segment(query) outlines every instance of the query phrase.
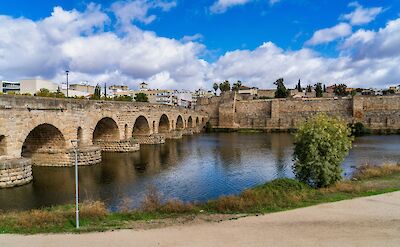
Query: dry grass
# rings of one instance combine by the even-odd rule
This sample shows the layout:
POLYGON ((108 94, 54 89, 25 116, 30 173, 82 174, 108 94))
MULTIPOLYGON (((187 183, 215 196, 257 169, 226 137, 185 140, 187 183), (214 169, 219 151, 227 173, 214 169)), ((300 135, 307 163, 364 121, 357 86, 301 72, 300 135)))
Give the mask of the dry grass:
POLYGON ((161 196, 160 194, 154 186, 149 186, 151 187, 148 187, 146 195, 142 203, 141 208, 143 211, 148 212, 154 212, 161 208, 162 204, 161 200, 161 196))
POLYGON ((357 170, 353 177, 354 178, 361 180, 363 179, 374 178, 390 175, 395 173, 400 172, 400 164, 386 164, 382 166, 375 166, 367 165, 363 166, 357 170))
POLYGON ((133 204, 133 200, 132 199, 128 197, 123 197, 121 201, 118 206, 118 211, 125 213, 129 212, 130 211, 133 204))
POLYGON ((359 193, 363 189, 361 185, 360 184, 356 184, 348 181, 341 181, 343 182, 338 182, 334 185, 329 187, 320 189, 321 192, 324 193, 333 193, 337 192, 350 193, 359 193))

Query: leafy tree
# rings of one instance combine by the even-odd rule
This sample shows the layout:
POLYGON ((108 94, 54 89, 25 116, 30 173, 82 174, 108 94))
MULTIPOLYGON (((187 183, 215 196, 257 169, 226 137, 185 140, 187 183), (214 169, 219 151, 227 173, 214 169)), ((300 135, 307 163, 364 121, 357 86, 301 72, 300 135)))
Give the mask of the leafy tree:
POLYGON ((277 87, 277 90, 275 92, 275 98, 287 98, 289 96, 289 92, 286 88, 284 84, 284 80, 285 79, 281 78, 274 83, 277 87))
POLYGON ((215 96, 217 92, 217 91, 219 87, 220 86, 216 83, 214 83, 213 86, 214 92, 215 90, 215 96))
POLYGON ((338 84, 340 85, 335 85, 334 90, 335 95, 340 96, 347 96, 349 93, 345 90, 347 89, 347 85, 343 84, 338 84))
POLYGON ((303 91, 301 85, 301 83, 300 78, 297 85, 297 88, 298 92, 302 92, 303 91))
POLYGON ((137 93, 134 98, 136 102, 149 102, 148 97, 145 93, 137 93))
POLYGON ((239 79, 237 82, 233 84, 232 89, 232 91, 239 91, 239 90, 242 85, 242 83, 239 79))
POLYGON ((341 164, 348 153, 352 145, 351 131, 344 122, 335 118, 331 118, 324 114, 320 114, 305 122, 300 126, 295 136, 294 163, 293 168, 296 178, 301 181, 317 188, 329 186, 342 179, 341 173, 342 171, 341 164))
POLYGON ((225 80, 224 82, 220 83, 219 88, 221 91, 221 92, 225 92, 230 91, 231 87, 229 81, 225 80))
POLYGON ((98 85, 96 85, 94 93, 91 97, 90 99, 96 100, 100 100, 101 98, 101 87, 98 85))
POLYGON ((121 95, 113 98, 115 99, 113 100, 118 101, 123 101, 132 102, 133 100, 133 98, 131 96, 127 95, 121 95))
POLYGON ((317 83, 315 86, 316 97, 318 98, 323 97, 323 92, 322 85, 321 83, 317 83))
POLYGON ((311 93, 312 91, 312 86, 310 85, 308 85, 306 89, 307 92, 311 93))
POLYGON ((55 93, 51 93, 51 97, 60 98, 65 98, 64 92, 63 94, 58 86, 58 88, 57 91, 55 93))
POLYGON ((51 97, 51 92, 47 89, 45 88, 41 88, 35 95, 35 96, 42 97, 51 97))

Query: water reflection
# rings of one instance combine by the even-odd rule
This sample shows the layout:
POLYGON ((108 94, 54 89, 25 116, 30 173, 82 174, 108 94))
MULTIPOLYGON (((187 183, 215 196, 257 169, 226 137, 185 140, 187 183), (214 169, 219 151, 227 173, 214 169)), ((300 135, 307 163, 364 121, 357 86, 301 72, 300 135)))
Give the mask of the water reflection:
MULTIPOLYGON (((239 193, 245 189, 279 177, 293 177, 292 169, 293 137, 288 134, 254 134, 218 133, 185 137, 181 140, 172 140, 163 145, 144 145, 139 152, 127 154, 116 154, 110 153, 104 154, 102 165, 79 168, 80 176, 80 191, 82 200, 102 200, 113 210, 117 210, 123 199, 129 197, 132 201, 132 206, 138 206, 142 200, 148 186, 153 185, 160 191, 165 199, 177 198, 186 201, 202 201, 222 195, 239 193)), ((0 190, 0 209, 21 209, 34 208, 58 204, 73 203, 74 197, 74 168, 67 168, 35 167, 33 171, 34 175, 34 182, 25 186, 9 189, 0 190)), ((350 174, 354 167, 366 163, 379 164, 383 161, 394 162, 400 162, 400 136, 370 136, 357 139, 352 150, 343 165, 346 175, 350 174)))

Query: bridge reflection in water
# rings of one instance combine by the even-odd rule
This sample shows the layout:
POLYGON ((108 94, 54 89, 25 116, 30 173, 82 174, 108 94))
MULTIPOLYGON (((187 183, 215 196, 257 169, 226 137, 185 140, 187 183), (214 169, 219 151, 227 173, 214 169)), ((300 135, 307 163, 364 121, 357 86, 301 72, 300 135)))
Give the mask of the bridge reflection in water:
MULTIPOLYGON (((293 138, 288 134, 251 134, 223 133, 188 136, 178 140, 167 140, 166 144, 160 145, 142 145, 140 151, 132 153, 103 153, 102 165, 80 167, 80 192, 83 200, 100 200, 105 202, 110 209, 117 210, 122 201, 126 198, 132 199, 132 207, 138 206, 142 200, 147 188, 151 185, 155 186, 165 199, 176 198, 187 201, 202 201, 222 195, 239 193, 245 189, 279 177, 292 177, 291 164, 292 164, 293 138)), ((74 198, 74 168, 34 167, 33 172, 35 178, 33 182, 25 186, 0 190, 0 209, 19 209, 34 208, 57 204, 72 203, 74 198)), ((345 163, 344 168, 348 174, 351 170, 353 165, 360 165, 367 161, 381 163, 383 156, 386 161, 400 162, 400 153, 393 150, 400 150, 400 136, 368 136, 356 140, 355 145, 345 163)))

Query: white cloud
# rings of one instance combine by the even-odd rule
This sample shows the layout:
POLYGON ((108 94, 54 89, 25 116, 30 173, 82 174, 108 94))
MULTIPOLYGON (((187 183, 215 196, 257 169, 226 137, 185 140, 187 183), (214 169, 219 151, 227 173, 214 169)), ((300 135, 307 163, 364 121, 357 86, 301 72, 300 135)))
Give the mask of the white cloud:
POLYGON ((226 12, 228 8, 230 8, 234 6, 243 5, 248 3, 252 1, 253 0, 218 0, 210 7, 210 11, 213 13, 222 13, 226 12))
POLYGON ((349 24, 345 23, 340 23, 335 26, 330 28, 321 29, 317 31, 313 34, 312 38, 305 43, 308 45, 317 45, 331 42, 339 38, 342 38, 351 35, 352 31, 352 28, 349 24))
POLYGON ((111 5, 111 9, 115 14, 120 22, 124 25, 130 24, 131 22, 138 21, 143 23, 148 24, 152 22, 156 19, 156 15, 149 15, 149 10, 158 8, 164 11, 168 11, 172 8, 176 6, 176 0, 171 1, 151 0, 129 0, 127 1, 117 1, 111 5))
POLYGON ((60 82, 65 80, 64 70, 69 69, 71 82, 88 81, 94 83, 112 83, 125 84, 135 88, 141 81, 148 81, 153 88, 196 89, 200 87, 211 87, 212 83, 227 79, 231 81, 242 80, 250 85, 270 89, 277 78, 284 77, 288 85, 292 87, 300 77, 304 83, 313 84, 317 82, 330 83, 347 83, 351 86, 369 87, 374 86, 382 87, 397 83, 400 77, 400 50, 397 46, 400 42, 400 18, 389 22, 386 26, 376 31, 370 30, 360 30, 348 36, 339 47, 341 54, 334 58, 327 58, 309 48, 291 51, 280 48, 275 43, 267 42, 252 50, 236 50, 227 52, 211 64, 200 58, 207 50, 198 40, 201 35, 188 36, 179 40, 162 37, 153 32, 143 31, 129 22, 123 32, 105 31, 104 25, 110 25, 110 20, 98 5, 91 5, 84 11, 80 12, 75 10, 68 11, 56 7, 51 16, 39 21, 34 21, 24 18, 13 18, 0 15, 0 79, 17 80, 28 77, 40 77, 60 82))
POLYGON ((383 7, 365 8, 362 6, 357 2, 353 2, 348 5, 351 7, 355 7, 354 11, 348 14, 343 15, 343 16, 339 19, 348 21, 353 25, 360 25, 367 24, 374 20, 378 14, 379 15, 383 10, 383 7))

